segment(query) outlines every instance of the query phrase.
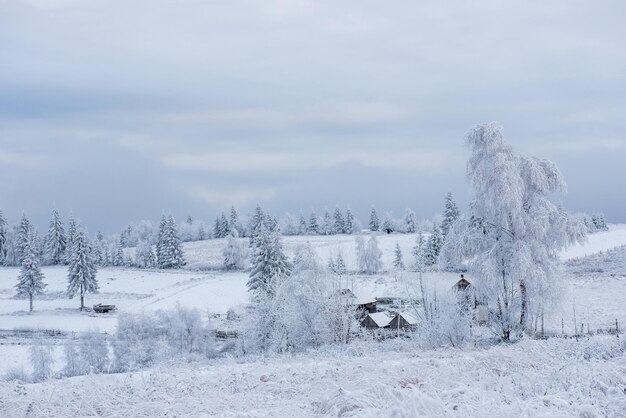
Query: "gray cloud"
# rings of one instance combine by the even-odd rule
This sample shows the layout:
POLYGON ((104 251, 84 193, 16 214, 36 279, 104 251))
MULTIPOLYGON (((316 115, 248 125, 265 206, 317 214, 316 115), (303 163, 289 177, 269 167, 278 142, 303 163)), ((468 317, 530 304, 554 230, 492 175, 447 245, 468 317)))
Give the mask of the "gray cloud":
POLYGON ((567 175, 570 192, 562 201, 574 210, 604 210, 612 221, 626 221, 623 185, 606 179, 624 178, 626 155, 626 52, 624 48, 626 7, 622 1, 606 1, 599 5, 581 1, 531 2, 455 2, 295 1, 178 1, 33 0, 0 2, 0 197, 0 207, 14 220, 25 209, 43 225, 54 202, 61 210, 72 210, 93 228, 118 229, 128 220, 158 216, 166 210, 208 218, 232 203, 247 211, 257 200, 278 212, 349 205, 364 219, 371 204, 398 214, 408 205, 427 218, 439 210, 444 193, 450 190, 466 201, 464 133, 474 124, 495 119, 503 123, 510 142, 522 153, 552 157, 567 175))

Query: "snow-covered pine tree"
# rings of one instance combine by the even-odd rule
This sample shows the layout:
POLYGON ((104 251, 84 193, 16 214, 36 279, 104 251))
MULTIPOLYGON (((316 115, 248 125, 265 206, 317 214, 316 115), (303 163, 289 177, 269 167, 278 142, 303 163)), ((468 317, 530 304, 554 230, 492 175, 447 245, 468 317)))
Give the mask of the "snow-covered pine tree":
POLYGON ((26 246, 34 244, 31 240, 33 232, 33 227, 25 213, 23 213, 20 222, 18 226, 17 235, 17 249, 18 261, 20 264, 22 263, 26 246))
POLYGON ((329 235, 333 234, 333 220, 329 212, 326 210, 323 217, 322 224, 320 228, 320 233, 324 235, 329 235))
POLYGON ((177 226, 174 217, 170 214, 167 218, 164 228, 162 241, 160 258, 157 259, 158 267, 162 269, 177 268, 182 268, 185 264, 181 241, 179 235, 177 226))
POLYGON ((213 232, 213 237, 214 239, 218 239, 223 238, 223 233, 222 224, 219 216, 216 216, 214 223, 213 232))
POLYGON ((337 254, 334 264, 334 268, 333 272, 339 276, 341 277, 347 273, 347 269, 345 261, 343 255, 341 251, 340 250, 337 254))
POLYGON ((3 216, 1 209, 0 211, 0 265, 4 265, 8 250, 7 246, 8 242, 8 225, 7 221, 3 216))
POLYGON ((425 266, 432 266, 438 263, 439 257, 443 243, 443 236, 440 229, 437 224, 433 224, 433 226, 430 237, 428 238, 424 255, 425 259, 425 266))
POLYGON ((382 229, 382 231, 388 234, 392 233, 395 230, 393 221, 392 220, 391 214, 387 213, 385 216, 381 229, 382 229))
POLYGON ((48 232, 45 242, 46 252, 45 250, 47 262, 53 265, 57 265, 63 263, 64 261, 66 249, 66 240, 64 227, 59 213, 57 209, 53 209, 48 232))
POLYGON ((592 215, 591 221, 593 225, 593 230, 596 231, 607 231, 608 229, 605 218, 604 214, 600 212, 599 212, 592 215))
POLYGON ((124 251, 122 241, 121 243, 121 239, 115 249, 113 256, 112 264, 116 267, 123 267, 125 263, 124 251))
POLYGON ((239 217, 237 212, 234 206, 231 206, 229 221, 229 230, 231 231, 236 230, 239 236, 241 235, 242 231, 242 226, 239 221, 239 217))
POLYGON ((244 267, 246 257, 244 245, 239 240, 237 231, 235 228, 227 238, 226 246, 223 251, 223 263, 225 270, 229 271, 236 270, 242 270, 244 267))
POLYGON ((320 232, 319 224, 318 223, 318 219, 315 211, 313 210, 310 215, 309 219, 308 232, 311 235, 318 235, 320 232))
POLYGON ((334 218, 333 227, 333 233, 336 234, 342 234, 346 232, 345 220, 341 211, 337 206, 334 211, 333 218, 334 218))
POLYGON ((159 224, 157 236, 156 251, 157 265, 159 262, 159 260, 162 260, 164 256, 163 251, 163 247, 165 239, 165 230, 167 222, 167 217, 163 213, 159 224))
POLYGON ((302 212, 300 212, 299 222, 298 235, 306 235, 307 233, 307 223, 305 218, 302 212))
POLYGON ((249 239, 250 247, 254 247, 255 243, 254 242, 258 236, 260 231, 262 227, 266 222, 266 217, 264 212, 260 205, 257 205, 249 219, 249 227, 250 237, 249 239))
POLYGON ((44 276, 40 268, 38 258, 31 244, 34 237, 32 231, 29 238, 25 244, 24 249, 22 264, 16 287, 18 297, 29 297, 30 307, 30 312, 33 312, 33 300, 36 295, 42 294, 46 286, 43 282, 44 276))
POLYGON ((103 241, 104 243, 104 237, 100 231, 96 234, 95 241, 93 247, 93 259, 97 266, 105 266, 105 255, 103 241))
POLYGON ((220 223, 222 234, 221 238, 224 238, 230 234, 230 230, 231 230, 229 222, 224 212, 222 212, 220 218, 220 223))
POLYGON ((404 232, 409 233, 415 233, 417 230, 417 218, 415 214, 410 208, 406 208, 404 218, 404 232))
POLYGON ((72 246, 74 245, 74 238, 76 234, 77 229, 77 225, 74 218, 71 214, 68 223, 68 228, 66 238, 65 264, 69 264, 72 256, 73 252, 72 246))
POLYGON ((460 214, 458 207, 454 201, 452 193, 448 192, 445 198, 445 205, 441 227, 441 231, 444 238, 446 237, 451 227, 458 218, 460 214))
POLYGON ((292 267, 284 253, 279 233, 276 231, 271 231, 262 224, 255 241, 256 245, 253 247, 252 268, 247 285, 250 292, 256 297, 268 297, 272 298, 275 294, 277 288, 284 279, 288 277, 291 272, 292 267))
POLYGON ((555 164, 547 159, 529 158, 515 154, 503 138, 501 125, 490 123, 477 126, 468 133, 467 138, 471 154, 468 163, 468 177, 474 189, 474 197, 470 205, 469 217, 458 221, 452 228, 452 237, 447 238, 445 251, 450 251, 461 260, 470 260, 470 269, 480 280, 479 289, 488 302, 494 314, 490 323, 493 328, 497 329, 503 339, 507 341, 516 329, 526 330, 528 318, 534 313, 536 319, 544 307, 546 302, 555 299, 559 292, 555 284, 558 278, 557 270, 560 250, 575 242, 581 242, 585 235, 583 223, 568 217, 566 213, 551 202, 549 197, 565 188, 565 181, 555 164))
POLYGON ((369 227, 370 231, 379 231, 380 227, 379 219, 375 209, 373 206, 370 214, 369 227))
POLYGON ((396 243, 395 249, 394 252, 394 262, 393 260, 394 269, 397 270, 402 271, 400 270, 405 270, 405 264, 404 266, 403 256, 399 243, 396 243))
POLYGON ((350 209, 347 209, 346 212, 344 224, 345 224, 345 233, 349 234, 353 234, 356 230, 356 225, 354 217, 350 209))
POLYGON ((78 293, 80 296, 80 311, 84 310, 84 295, 87 293, 97 293, 99 289, 98 283, 96 278, 97 268, 91 256, 91 251, 85 230, 81 227, 77 227, 72 246, 72 253, 69 265, 67 294, 70 299, 78 293))
POLYGON ((413 266, 416 272, 423 272, 426 263, 425 258, 425 247, 426 243, 423 234, 420 232, 417 237, 415 245, 412 252, 413 256, 413 266))

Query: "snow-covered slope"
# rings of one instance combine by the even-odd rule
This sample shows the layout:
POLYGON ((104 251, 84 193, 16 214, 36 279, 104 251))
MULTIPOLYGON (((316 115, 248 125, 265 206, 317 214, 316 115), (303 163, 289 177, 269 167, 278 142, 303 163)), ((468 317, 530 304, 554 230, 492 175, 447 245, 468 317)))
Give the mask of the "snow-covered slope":
POLYGON ((626 244, 626 224, 611 224, 608 231, 595 233, 588 236, 587 242, 581 245, 579 244, 572 246, 563 252, 561 258, 565 261, 576 258, 584 257, 615 248, 626 244))
POLYGON ((556 339, 545 341, 527 340, 511 345, 502 345, 486 350, 481 349, 424 351, 413 348, 411 341, 376 343, 361 342, 337 350, 293 356, 284 355, 238 363, 227 360, 200 367, 186 365, 170 366, 149 372, 81 377, 17 387, 15 383, 0 383, 0 416, 50 417, 55 416, 127 416, 142 417, 165 416, 282 417, 338 416, 343 417, 460 417, 547 416, 623 417, 626 410, 626 344, 613 337, 595 337, 583 341, 556 339))

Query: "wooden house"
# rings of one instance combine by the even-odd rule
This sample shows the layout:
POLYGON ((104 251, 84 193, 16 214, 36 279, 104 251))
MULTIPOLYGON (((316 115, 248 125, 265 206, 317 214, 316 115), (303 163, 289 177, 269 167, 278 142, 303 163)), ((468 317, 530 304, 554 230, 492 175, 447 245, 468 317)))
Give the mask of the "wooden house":
POLYGON ((370 313, 361 321, 361 326, 368 329, 377 329, 388 328, 392 318, 387 312, 377 312, 375 313, 370 313))
POLYGON ((398 312, 389 324, 389 329, 412 329, 416 327, 418 322, 416 315, 408 312, 398 312))

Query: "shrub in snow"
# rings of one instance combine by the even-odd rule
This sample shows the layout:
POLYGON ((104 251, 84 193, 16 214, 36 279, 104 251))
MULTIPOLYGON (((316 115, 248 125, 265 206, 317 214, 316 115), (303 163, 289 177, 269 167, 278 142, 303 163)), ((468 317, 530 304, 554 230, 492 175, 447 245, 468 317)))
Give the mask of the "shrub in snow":
POLYGON ((83 368, 83 373, 95 374, 108 372, 110 370, 109 347, 108 342, 105 335, 95 332, 83 333, 80 338, 79 351, 79 356, 81 365, 83 368))
POLYGON ((22 382, 26 383, 31 381, 31 377, 26 371, 23 367, 11 367, 5 371, 1 379, 8 382, 22 382))
POLYGON ((115 357, 115 369, 120 371, 141 369, 158 363, 164 360, 179 356, 194 356, 213 357, 215 353, 213 333, 203 323, 200 313, 197 309, 190 309, 178 306, 173 310, 159 311, 153 316, 142 314, 119 314, 117 330, 113 342, 113 349, 115 357))
POLYGON ((33 382, 41 382, 49 379, 52 375, 52 368, 53 360, 51 352, 51 348, 40 341, 35 341, 30 348, 30 359, 33 371, 32 378, 33 382))
POLYGON ((226 246, 223 250, 223 265, 225 270, 242 270, 244 267, 246 259, 246 255, 245 246, 238 237, 238 233, 235 228, 227 238, 226 246))

